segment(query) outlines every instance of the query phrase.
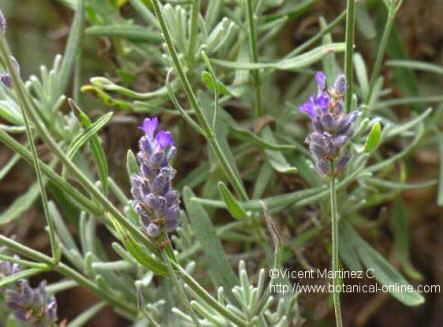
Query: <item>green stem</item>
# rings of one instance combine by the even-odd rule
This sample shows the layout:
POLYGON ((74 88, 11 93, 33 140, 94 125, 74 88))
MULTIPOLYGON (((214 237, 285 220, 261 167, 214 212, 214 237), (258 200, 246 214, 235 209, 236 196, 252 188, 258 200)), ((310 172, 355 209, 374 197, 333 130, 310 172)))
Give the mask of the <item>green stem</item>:
MULTIPOLYGON (((339 282, 340 280, 337 275, 338 275, 340 270, 339 263, 339 250, 338 220, 336 192, 336 178, 333 176, 330 181, 330 198, 331 212, 332 246, 332 260, 333 282, 333 302, 336 321, 336 327, 343 327, 342 314, 340 301, 339 282)), ((334 165, 332 162, 332 171, 334 174, 334 165)))
MULTIPOLYGON (((27 112, 23 108, 28 104, 24 103, 28 100, 19 96, 18 99, 20 106, 26 129, 27 138, 31 148, 32 160, 41 194, 41 198, 43 210, 48 227, 49 238, 52 257, 55 263, 61 258, 61 251, 55 237, 55 225, 49 214, 48 203, 48 198, 46 190, 46 184, 43 178, 38 154, 36 146, 34 142, 34 138, 29 116, 27 112)), ((4 57, 2 61, 4 62, 8 70, 8 71, 17 73, 15 68, 9 57, 4 57)), ((3 34, 1 40, 2 45, 7 44, 3 34)))
POLYGON ((75 270, 60 262, 56 266, 51 258, 39 252, 8 238, 0 234, 0 244, 4 245, 14 252, 30 259, 46 264, 54 270, 63 275, 70 278, 79 284, 89 289, 112 305, 121 309, 130 317, 135 317, 137 313, 136 309, 129 305, 126 301, 113 298, 109 292, 103 290, 97 285, 75 270))
POLYGON ((353 54, 354 50, 355 28, 355 0, 347 0, 347 6, 346 13, 347 11, 346 28, 346 40, 345 63, 345 72, 347 83, 346 97, 345 102, 346 108, 346 112, 350 112, 351 108, 353 92, 353 54))
POLYGON ((378 78, 381 71, 384 56, 387 45, 391 34, 395 19, 396 14, 396 10, 389 8, 388 13, 387 20, 380 43, 377 53, 376 59, 373 70, 371 76, 368 94, 366 100, 365 98, 365 103, 368 104, 372 96, 374 89, 376 83, 378 78))
MULTIPOLYGON (((39 160, 42 171, 55 185, 68 194, 69 194, 82 210, 84 210, 94 215, 101 215, 103 212, 95 203, 87 198, 70 184, 65 181, 61 176, 54 172, 54 170, 48 165, 44 163, 39 160)), ((1 129, 0 130, 0 142, 4 144, 31 165, 33 164, 31 152, 24 146, 18 142, 8 134, 1 129)))
MULTIPOLYGON (((247 10, 247 19, 249 34, 249 46, 250 52, 251 62, 256 63, 258 62, 257 38, 256 23, 255 15, 252 0, 247 0, 246 4, 247 10)), ((252 70, 251 73, 253 77, 254 81, 255 91, 255 113, 256 117, 260 117, 264 114, 262 105, 261 94, 261 79, 259 70, 252 70)))
POLYGON ((178 55, 173 45, 173 42, 166 25, 158 0, 152 0, 153 9, 158 21, 169 51, 172 60, 175 68, 182 83, 187 96, 190 103, 195 112, 195 114, 200 123, 208 141, 220 162, 223 171, 233 186, 240 197, 244 200, 248 199, 247 194, 240 179, 239 179, 231 166, 220 145, 217 140, 216 135, 205 115, 192 88, 191 84, 178 57, 178 55))
MULTIPOLYGON (((88 192, 92 194, 119 223, 127 229, 132 235, 155 253, 159 252, 158 251, 157 247, 135 226, 125 217, 95 185, 68 157, 63 149, 57 144, 44 124, 40 120, 38 114, 36 113, 31 101, 23 101, 24 106, 22 109, 29 115, 39 134, 51 150, 61 161, 88 192)), ((0 42, 0 52, 6 60, 17 94, 17 98, 27 99, 28 95, 23 83, 17 73, 12 67, 12 63, 10 59, 11 55, 9 48, 5 40, 3 38, 0 42)))

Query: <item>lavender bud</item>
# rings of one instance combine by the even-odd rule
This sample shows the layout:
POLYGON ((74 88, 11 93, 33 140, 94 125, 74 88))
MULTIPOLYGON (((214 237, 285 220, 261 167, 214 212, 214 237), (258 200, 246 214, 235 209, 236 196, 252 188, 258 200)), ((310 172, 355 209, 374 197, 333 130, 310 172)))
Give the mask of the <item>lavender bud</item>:
POLYGON ((12 88, 12 81, 11 76, 7 73, 0 75, 0 81, 3 86, 9 89, 12 88))
POLYGON ((326 88, 326 75, 322 72, 318 72, 315 74, 315 78, 319 92, 321 92, 325 90, 326 88))
POLYGON ((334 83, 334 88, 335 92, 339 95, 344 95, 346 92, 346 87, 347 87, 345 75, 341 74, 336 79, 334 83))
POLYGON ((335 129, 335 121, 332 115, 328 113, 326 114, 321 116, 320 120, 324 130, 331 131, 335 129))
POLYGON ((57 304, 55 298, 46 292, 46 283, 42 282, 36 289, 32 288, 27 281, 21 281, 15 290, 8 289, 5 293, 5 301, 7 305, 14 313, 16 319, 29 323, 34 327, 47 327, 55 324, 57 320, 57 304))
POLYGON ((151 238, 156 238, 163 232, 174 232, 179 222, 179 199, 177 193, 172 188, 172 181, 175 175, 175 170, 171 167, 170 162, 172 156, 175 152, 175 148, 171 133, 167 131, 157 130, 159 125, 158 118, 145 119, 140 129, 144 131, 145 135, 141 139, 139 143, 141 149, 137 155, 140 171, 131 180, 132 185, 131 190, 134 200, 133 205, 140 217, 144 232, 151 238))
POLYGON ((0 261, 0 276, 1 278, 10 276, 15 274, 21 271, 20 265, 6 261, 2 261, 1 263, 0 261))

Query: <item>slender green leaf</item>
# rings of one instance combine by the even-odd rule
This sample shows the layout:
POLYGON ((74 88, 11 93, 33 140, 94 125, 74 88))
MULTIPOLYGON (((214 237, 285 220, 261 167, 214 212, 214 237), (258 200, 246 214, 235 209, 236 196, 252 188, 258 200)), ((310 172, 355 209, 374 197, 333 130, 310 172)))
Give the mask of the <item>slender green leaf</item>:
POLYGON ((88 35, 102 37, 112 37, 123 38, 131 41, 140 42, 160 42, 161 38, 159 34, 148 30, 145 28, 139 26, 128 24, 112 24, 114 25, 96 26, 92 26, 86 29, 85 32, 88 35))
MULTIPOLYGON (((39 183, 35 183, 22 195, 15 200, 0 216, 0 225, 6 224, 18 218, 27 210, 32 206, 35 201, 40 195, 40 188, 38 184, 39 183)), ((46 181, 43 183, 46 184, 46 181)))
POLYGON ((11 170, 20 159, 20 155, 18 154, 14 154, 11 158, 0 170, 0 180, 2 180, 11 170))
MULTIPOLYGON (((273 151, 269 150, 265 150, 266 157, 271 166, 277 171, 281 173, 293 173, 297 172, 297 168, 291 166, 281 152, 273 151)), ((268 142, 274 143, 275 141, 271 130, 269 127, 265 127, 262 132, 263 138, 268 142)))
POLYGON ((443 66, 439 65, 431 64, 426 62, 409 60, 389 60, 387 63, 388 66, 395 67, 400 67, 409 69, 413 69, 423 71, 439 74, 443 74, 443 66))
POLYGON ((207 259, 212 268, 214 268, 209 271, 217 286, 222 286, 228 291, 238 284, 237 277, 232 268, 225 255, 223 247, 219 239, 216 234, 216 230, 207 213, 202 206, 193 200, 194 195, 190 188, 185 187, 183 194, 184 201, 188 216, 197 239, 200 243, 207 259))
POLYGON ((368 182, 368 183, 374 185, 390 189, 402 190, 409 189, 425 188, 430 187, 437 185, 437 180, 432 180, 427 182, 410 184, 406 183, 398 182, 376 178, 371 178, 371 177, 364 180, 368 182))
POLYGON ((410 244, 409 235, 410 231, 409 226, 409 218, 404 201, 400 198, 394 202, 392 225, 391 223, 394 234, 394 247, 397 257, 400 262, 401 266, 406 274, 411 278, 417 280, 422 280, 423 277, 413 266, 410 259, 410 244))
POLYGON ((89 321, 91 319, 100 311, 106 306, 106 302, 100 302, 89 308, 76 317, 76 318, 67 325, 67 327, 81 327, 87 324, 89 321))
POLYGON ((381 124, 377 121, 372 127, 370 132, 366 140, 366 142, 364 148, 364 152, 368 152, 368 153, 373 151, 378 147, 381 142, 382 137, 381 136, 381 124))
POLYGON ((386 130, 386 137, 389 138, 403 133, 404 132, 409 130, 423 121, 432 113, 432 110, 433 109, 429 108, 421 114, 419 115, 415 118, 403 124, 400 124, 386 130))
POLYGON ((281 60, 276 62, 266 63, 237 62, 223 60, 217 59, 211 59, 212 63, 223 67, 230 68, 238 70, 252 70, 268 68, 272 69, 283 70, 294 70, 303 68, 312 64, 323 58, 325 56, 331 53, 338 52, 343 52, 345 48, 345 43, 334 43, 332 44, 318 47, 301 55, 294 57, 286 59, 281 60))
POLYGON ((74 157, 82 146, 92 138, 112 119, 113 113, 111 112, 101 117, 95 122, 88 126, 84 133, 77 136, 71 143, 70 148, 67 155, 70 159, 74 158, 74 157))
POLYGON ((272 150, 277 151, 288 151, 296 149, 298 147, 295 145, 285 144, 279 145, 281 144, 276 144, 265 140, 249 130, 234 126, 230 126, 231 131, 233 136, 241 140, 247 141, 255 144, 259 146, 264 149, 272 150))
POLYGON ((119 238, 122 242, 126 249, 137 261, 141 265, 156 274, 164 276, 168 274, 168 271, 166 265, 158 259, 149 254, 148 250, 137 242, 116 220, 109 216, 114 225, 115 229, 119 238))
POLYGON ((342 242, 349 242, 353 243, 360 260, 367 268, 372 270, 373 276, 382 284, 386 287, 390 294, 402 303, 409 306, 416 306, 424 303, 424 297, 418 293, 411 284, 409 284, 403 276, 385 259, 354 231, 351 225, 347 223, 341 228, 344 228, 342 242))
POLYGON ((219 182, 218 185, 218 189, 226 205, 227 209, 232 216, 237 219, 242 220, 248 217, 246 211, 242 208, 240 204, 226 186, 223 182, 219 182))
POLYGON ((73 23, 71 27, 69 36, 60 72, 58 76, 59 85, 53 85, 57 90, 58 94, 54 97, 57 98, 64 93, 68 85, 71 75, 73 71, 77 56, 81 47, 81 41, 84 27, 85 17, 85 12, 84 8, 85 0, 76 0, 75 15, 73 23))

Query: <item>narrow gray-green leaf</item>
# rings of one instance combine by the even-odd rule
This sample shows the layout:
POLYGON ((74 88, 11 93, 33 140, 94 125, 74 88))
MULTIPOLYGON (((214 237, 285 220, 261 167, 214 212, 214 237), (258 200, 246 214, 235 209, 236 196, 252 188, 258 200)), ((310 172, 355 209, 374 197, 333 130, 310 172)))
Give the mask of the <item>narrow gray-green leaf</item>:
POLYGON ((417 280, 422 280, 423 277, 413 266, 410 259, 410 244, 409 235, 410 231, 409 224, 409 218, 407 210, 404 201, 400 198, 394 202, 392 225, 391 223, 394 234, 394 248, 398 259, 405 273, 411 278, 417 280))
POLYGON ((431 114, 433 108, 429 108, 421 114, 407 122, 403 124, 393 127, 386 131, 386 137, 389 138, 402 133, 412 128, 418 124, 423 121, 431 114))
POLYGON ((69 150, 67 156, 72 159, 83 145, 95 135, 112 119, 113 114, 114 113, 110 112, 101 117, 88 128, 85 131, 85 132, 76 137, 72 142, 69 150))
POLYGON ((93 26, 86 29, 85 32, 87 35, 103 37, 113 37, 122 38, 133 41, 140 42, 160 42, 161 38, 159 34, 148 30, 145 28, 139 26, 128 24, 112 24, 114 25, 98 26, 93 26))
POLYGON ((418 70, 434 73, 439 74, 443 74, 443 66, 439 65, 432 64, 420 61, 406 60, 389 60, 387 63, 388 66, 395 67, 399 67, 418 70))
MULTIPOLYGON (((18 218, 27 210, 32 206, 34 202, 40 195, 40 189, 38 183, 35 183, 22 195, 15 200, 0 216, 0 225, 6 224, 18 218)), ((46 184, 46 181, 43 182, 46 184)))
POLYGON ((286 144, 277 144, 267 141, 260 137, 256 134, 246 129, 234 126, 230 126, 231 131, 234 137, 246 141, 253 143, 265 149, 277 151, 289 151, 298 148, 294 145, 286 144))
POLYGON ((0 170, 0 180, 2 180, 10 171, 20 159, 20 155, 16 154, 14 154, 11 158, 0 170))
POLYGON ((81 327, 88 323, 90 319, 91 319, 101 310, 106 306, 106 302, 101 302, 89 308, 76 317, 76 318, 67 325, 67 327, 81 327))
POLYGON ((373 276, 382 284, 386 286, 391 295, 404 304, 410 306, 416 306, 424 303, 424 297, 418 293, 411 284, 409 284, 403 276, 384 258, 364 240, 360 236, 350 225, 346 227, 346 232, 349 233, 346 238, 354 243, 356 249, 359 256, 360 260, 368 269, 372 269, 373 276))
POLYGON ((247 218, 247 214, 240 204, 223 182, 219 182, 218 185, 218 189, 226 205, 227 209, 232 216, 237 219, 241 220, 247 218))
MULTIPOLYGON (((297 168, 293 167, 288 163, 286 159, 282 153, 277 151, 265 150, 266 158, 267 156, 268 161, 275 170, 281 173, 293 173, 297 172, 297 168)), ((262 132, 263 138, 268 142, 274 143, 275 141, 272 132, 269 127, 265 127, 262 132)))
POLYGON ((236 62, 217 59, 211 59, 211 62, 215 64, 223 67, 237 69, 252 70, 268 68, 280 70, 289 70, 300 69, 310 65, 316 62, 321 59, 325 56, 331 53, 339 52, 343 52, 345 49, 345 43, 334 43, 329 45, 320 46, 299 56, 281 60, 276 62, 266 63, 236 62))
POLYGON ((198 203, 193 200, 194 196, 193 192, 186 186, 183 192, 183 197, 188 216, 190 219, 193 230, 197 239, 200 243, 207 259, 212 268, 214 268, 209 271, 217 286, 223 286, 227 290, 231 290, 238 282, 237 277, 225 255, 224 249, 219 239, 216 234, 216 230, 212 222, 204 208, 198 203))
POLYGON ((73 23, 70 32, 67 44, 65 51, 61 69, 58 78, 59 83, 60 84, 53 86, 57 88, 58 94, 53 98, 57 98, 64 93, 69 82, 79 50, 81 47, 81 41, 84 27, 85 17, 85 13, 84 6, 85 0, 76 0, 75 15, 73 23))

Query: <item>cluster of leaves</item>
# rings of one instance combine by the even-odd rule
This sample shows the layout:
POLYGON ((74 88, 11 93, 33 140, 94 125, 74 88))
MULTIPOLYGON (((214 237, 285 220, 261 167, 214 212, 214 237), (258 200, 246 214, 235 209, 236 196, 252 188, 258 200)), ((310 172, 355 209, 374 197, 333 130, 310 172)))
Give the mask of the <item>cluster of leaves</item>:
MULTIPOLYGON (((0 180, 22 159, 34 167, 40 180, 0 215, 0 224, 15 222, 42 195, 52 247, 52 258, 1 235, 0 244, 33 262, 20 260, 26 268, 25 277, 53 268, 67 279, 49 286, 50 293, 78 286, 87 287, 104 300, 80 315, 70 326, 82 326, 106 304, 138 326, 192 325, 213 326, 293 326, 301 322, 295 295, 275 301, 264 289, 264 272, 257 273, 257 289, 250 284, 242 262, 238 274, 232 268, 232 262, 246 257, 252 268, 279 266, 294 255, 292 250, 316 241, 329 226, 327 205, 329 191, 325 182, 317 173, 303 144, 306 130, 302 115, 295 109, 312 91, 312 66, 321 66, 331 81, 342 69, 337 61, 347 44, 333 41, 331 31, 344 20, 345 12, 329 23, 321 16, 318 33, 288 54, 282 55, 275 37, 314 5, 315 0, 291 1, 176 1, 140 0, 118 1, 86 0, 62 0, 64 4, 76 11, 64 57, 56 57, 52 70, 42 67, 40 77, 33 76, 24 84, 14 75, 14 89, 0 88, 0 116, 8 125, 0 125, 0 141, 16 153, 0 171, 0 180), (70 114, 62 111, 67 85, 75 68, 74 99, 84 104, 87 93, 99 98, 105 110, 116 110, 126 114, 163 115, 185 123, 176 125, 173 130, 179 151, 177 165, 180 169, 180 149, 191 146, 203 147, 199 135, 206 141, 208 151, 198 150, 196 156, 206 153, 207 159, 197 159, 194 168, 178 181, 184 204, 182 225, 173 239, 176 249, 165 254, 140 231, 138 218, 125 191, 111 178, 100 132, 107 124, 112 124, 112 111, 92 120, 83 107, 70 100, 70 114), (81 88, 81 37, 106 38, 112 46, 118 67, 114 76, 96 76, 81 88), (141 65, 147 62, 155 69, 156 88, 145 92, 134 91, 134 85, 141 65), (112 246, 119 259, 115 262, 95 234, 99 224, 104 224, 116 239, 112 246), (39 159, 33 145, 39 140, 47 143, 53 155, 48 164, 39 159), (303 221, 306 227, 298 234, 295 228, 306 207, 314 208, 314 216, 303 221), (264 218, 269 213, 281 223, 282 236, 264 218), (29 146, 20 144, 12 135, 27 133, 29 146), (67 217, 74 218, 77 240, 70 231, 67 217), (238 253, 227 255, 222 242, 228 242, 238 253), (284 88, 279 81, 283 75, 288 81, 284 88), (205 288, 219 290, 212 296, 205 288), (46 188, 53 201, 46 201, 46 188), (61 263, 62 255, 70 264, 61 263)), ((423 109, 423 103, 438 100, 420 97, 391 99, 391 89, 386 89, 379 69, 388 43, 383 38, 378 44, 375 67, 370 77, 362 55, 357 52, 352 56, 357 83, 353 87, 353 107, 359 107, 362 113, 352 145, 356 154, 338 183, 340 217, 340 258, 349 269, 372 268, 378 282, 387 285, 395 284, 408 285, 408 280, 356 231, 375 229, 379 226, 363 213, 367 209, 391 201, 396 255, 405 274, 412 279, 420 279, 409 259, 408 220, 400 199, 402 190, 437 185, 436 180, 415 184, 408 183, 405 159, 425 139, 433 143, 443 139, 438 129, 439 113, 423 109), (399 119, 394 106, 404 103, 420 104, 407 121, 399 119), (397 143, 399 151, 387 157, 383 144, 397 143)), ((412 68, 442 74, 442 67, 405 60, 393 60, 388 63, 399 75, 412 68)), ((392 295, 405 305, 417 305, 425 301, 420 294, 394 291, 392 295)), ((386 1, 388 15, 383 35, 389 36, 400 1, 386 1)), ((370 37, 372 22, 364 4, 357 9, 358 18, 367 22, 362 34, 370 37)), ((9 51, 3 42, 1 56, 3 67, 13 75, 9 51)), ((131 177, 138 169, 134 154, 128 150, 127 173, 131 177)), ((21 275, 0 282, 0 286, 22 279, 21 275)), ((2 259, 17 260, 2 253, 2 259)), ((441 185, 439 198, 442 205, 443 189, 441 185)))

